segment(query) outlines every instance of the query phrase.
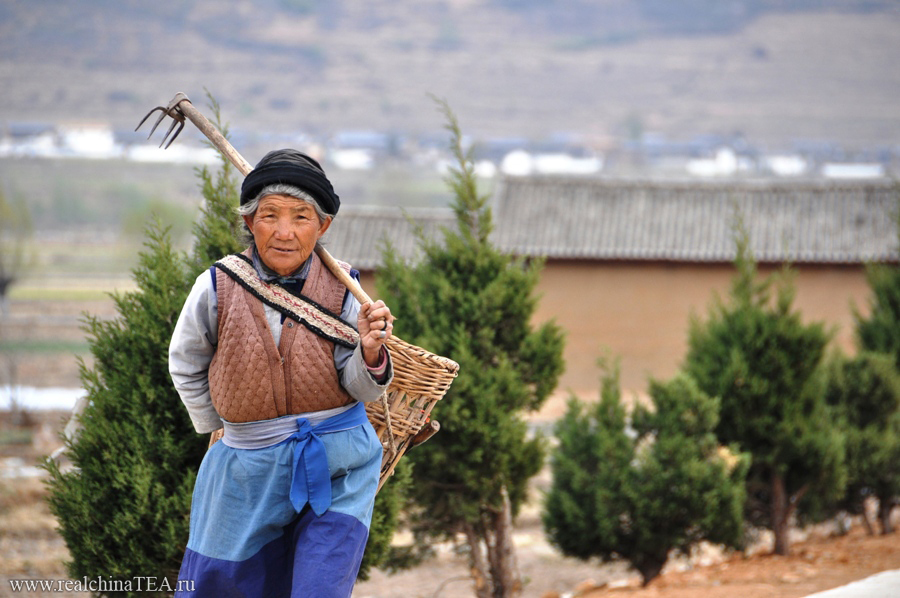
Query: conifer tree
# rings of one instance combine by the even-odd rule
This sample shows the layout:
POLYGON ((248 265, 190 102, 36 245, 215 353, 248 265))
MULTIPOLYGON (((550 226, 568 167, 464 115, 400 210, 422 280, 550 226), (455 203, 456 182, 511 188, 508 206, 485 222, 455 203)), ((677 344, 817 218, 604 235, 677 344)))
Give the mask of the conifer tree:
POLYGON ((471 156, 462 149, 459 124, 446 103, 439 102, 448 124, 457 165, 447 180, 454 194, 455 230, 445 229, 441 240, 418 235, 423 259, 413 264, 403 263, 389 247, 385 251, 385 266, 378 272, 379 293, 399 316, 395 330, 399 337, 460 362, 460 375, 433 412, 443 425, 440 433, 407 456, 414 465, 413 495, 423 514, 415 523, 416 531, 447 539, 460 532, 466 537, 477 596, 511 596, 522 590, 511 540, 511 520, 526 497, 526 483, 542 466, 544 451, 541 439, 531 437, 521 414, 540 406, 555 386, 562 367, 562 335, 556 324, 548 323, 532 329, 531 321, 537 301, 533 294, 541 265, 504 255, 491 244, 492 216, 486 197, 478 193, 471 156))
MULTIPOLYGON (((870 308, 868 316, 862 315, 858 310, 854 310, 856 325, 857 344, 862 351, 878 352, 890 355, 896 368, 900 371, 900 268, 895 264, 872 264, 867 267, 867 278, 872 294, 869 304, 870 308)), ((900 488, 893 484, 888 484, 880 489, 877 494, 879 501, 879 513, 883 531, 892 531, 890 517, 891 511, 900 501, 900 488)), ((900 206, 900 183, 895 183, 895 194, 900 206)), ((886 471, 881 474, 889 478, 894 477, 886 471)), ((898 225, 898 236, 900 236, 900 225, 898 225)))
POLYGON ((879 518, 882 534, 892 533, 891 511, 900 492, 900 377, 892 355, 863 352, 852 359, 836 354, 829 363, 826 399, 833 407, 845 431, 848 474, 848 483, 844 502, 849 511, 863 516, 868 531, 873 533, 864 508, 864 499, 871 494, 879 499, 879 518))
POLYGON ((89 403, 80 417, 82 428, 74 440, 67 442, 66 452, 75 469, 63 471, 52 461, 46 462, 49 473, 49 502, 72 559, 66 566, 73 579, 107 577, 127 582, 143 576, 156 577, 161 590, 173 590, 187 540, 190 502, 196 472, 208 441, 196 434, 169 377, 167 359, 169 339, 187 293, 185 259, 173 250, 166 232, 151 226, 145 248, 133 273, 138 290, 113 296, 119 316, 110 322, 87 315, 85 325, 95 362, 91 368, 81 362, 81 375, 89 403))
POLYGON ((566 415, 555 426, 559 444, 551 456, 552 483, 542 516, 549 540, 567 555, 583 559, 598 557, 604 561, 625 558, 640 573, 645 586, 658 576, 672 551, 689 554, 692 547, 702 539, 736 548, 741 544, 746 475, 750 459, 719 446, 713 431, 718 421, 719 401, 705 395, 691 378, 681 373, 669 382, 650 381, 653 410, 637 405, 629 422, 619 389, 618 366, 604 366, 600 401, 590 406, 571 397, 566 415))
POLYGON ((750 251, 746 231, 737 219, 735 273, 728 302, 715 298, 706 321, 693 317, 689 331, 689 348, 684 369, 708 395, 721 397, 721 417, 716 432, 721 442, 738 444, 741 450, 751 453, 753 461, 748 477, 748 514, 752 522, 770 527, 775 534, 775 553, 789 555, 790 546, 788 534, 792 518, 805 495, 812 490, 822 497, 836 497, 842 493, 845 482, 843 459, 843 439, 826 404, 817 371, 822 361, 829 336, 822 323, 803 324, 799 313, 792 308, 795 287, 787 269, 779 278, 768 277, 758 281, 756 263, 750 251))

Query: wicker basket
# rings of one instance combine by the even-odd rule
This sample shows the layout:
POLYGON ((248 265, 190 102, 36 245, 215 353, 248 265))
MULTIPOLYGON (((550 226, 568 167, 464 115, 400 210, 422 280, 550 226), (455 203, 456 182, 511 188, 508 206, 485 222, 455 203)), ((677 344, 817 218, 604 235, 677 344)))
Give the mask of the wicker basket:
POLYGON ((378 489, 380 489, 393 472, 400 459, 408 449, 424 441, 438 430, 437 422, 430 421, 430 415, 435 403, 445 395, 458 371, 459 365, 450 359, 439 356, 392 336, 385 342, 391 354, 394 376, 392 384, 379 401, 366 404, 367 415, 383 445, 383 457, 378 489), (432 424, 426 428, 426 423, 432 424))

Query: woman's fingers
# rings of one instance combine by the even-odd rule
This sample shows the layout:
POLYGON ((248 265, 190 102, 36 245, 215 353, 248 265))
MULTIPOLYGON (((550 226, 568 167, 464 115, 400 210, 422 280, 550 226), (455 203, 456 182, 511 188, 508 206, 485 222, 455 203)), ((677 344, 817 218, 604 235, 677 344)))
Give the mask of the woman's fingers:
POLYGON ((383 301, 379 300, 375 302, 363 304, 360 309, 358 321, 360 334, 364 337, 367 336, 380 343, 390 336, 393 326, 394 317, 392 315, 389 308, 385 305, 383 301))

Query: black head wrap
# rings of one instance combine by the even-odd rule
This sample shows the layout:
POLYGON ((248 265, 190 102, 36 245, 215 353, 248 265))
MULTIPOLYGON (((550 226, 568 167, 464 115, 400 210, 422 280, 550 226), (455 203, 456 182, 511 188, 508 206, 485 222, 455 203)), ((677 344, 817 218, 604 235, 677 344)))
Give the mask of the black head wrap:
POLYGON ((266 154, 244 180, 241 189, 240 204, 243 205, 255 198, 264 187, 273 184, 289 184, 299 188, 313 196, 327 214, 335 216, 340 206, 340 200, 319 163, 308 155, 293 149, 273 150, 266 154))

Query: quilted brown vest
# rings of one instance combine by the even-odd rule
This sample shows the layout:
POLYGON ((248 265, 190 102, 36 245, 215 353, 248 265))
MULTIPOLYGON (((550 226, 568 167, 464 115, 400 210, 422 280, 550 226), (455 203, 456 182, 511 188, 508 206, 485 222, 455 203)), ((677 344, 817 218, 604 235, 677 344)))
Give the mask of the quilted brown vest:
MULTIPOLYGON (((209 368, 210 392, 213 406, 224 420, 236 423, 255 421, 343 406, 355 400, 340 386, 338 373, 334 366, 334 343, 319 336, 291 318, 285 318, 281 331, 280 341, 277 347, 265 316, 263 303, 222 270, 216 268, 216 283, 218 302, 218 347, 209 368)), ((330 273, 315 253, 302 294, 334 314, 340 314, 346 288, 330 273)), ((341 263, 345 270, 349 270, 349 265, 341 263)))

